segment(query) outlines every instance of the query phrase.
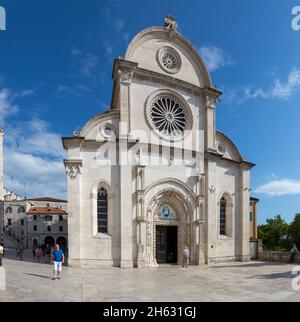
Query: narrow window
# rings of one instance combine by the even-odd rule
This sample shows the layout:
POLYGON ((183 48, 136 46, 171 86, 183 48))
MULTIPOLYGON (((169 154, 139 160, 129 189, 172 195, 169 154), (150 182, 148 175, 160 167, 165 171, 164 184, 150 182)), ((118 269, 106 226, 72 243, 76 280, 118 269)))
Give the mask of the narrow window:
POLYGON ((34 231, 37 231, 37 227, 38 226, 34 225, 34 231))
POLYGON ((226 235, 226 199, 223 197, 220 202, 220 235, 226 235))
POLYGON ((108 199, 107 190, 103 188, 100 188, 98 191, 97 208, 97 213, 98 229, 98 233, 108 233, 108 199))
POLYGON ((253 214, 254 213, 250 212, 249 217, 249 221, 253 221, 253 214))
POLYGON ((63 232, 63 226, 59 226, 59 231, 62 232, 63 232))

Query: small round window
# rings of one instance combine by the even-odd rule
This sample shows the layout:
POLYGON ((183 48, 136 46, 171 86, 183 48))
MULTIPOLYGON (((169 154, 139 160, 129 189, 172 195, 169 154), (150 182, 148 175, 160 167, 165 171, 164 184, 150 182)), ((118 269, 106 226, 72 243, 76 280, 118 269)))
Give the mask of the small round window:
POLYGON ((171 47, 162 47, 158 52, 158 61, 160 65, 166 72, 174 74, 179 72, 179 71, 181 67, 181 59, 179 54, 171 47))
POLYGON ((105 124, 101 126, 101 131, 102 135, 106 138, 111 138, 113 136, 114 132, 113 128, 111 124, 105 124))

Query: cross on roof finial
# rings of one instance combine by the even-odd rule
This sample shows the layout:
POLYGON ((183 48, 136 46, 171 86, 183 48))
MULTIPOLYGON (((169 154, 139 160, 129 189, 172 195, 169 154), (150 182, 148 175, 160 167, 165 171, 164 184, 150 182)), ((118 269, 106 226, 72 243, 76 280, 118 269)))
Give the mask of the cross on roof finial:
POLYGON ((168 15, 165 19, 164 24, 164 28, 170 31, 176 31, 176 30, 178 26, 177 22, 176 22, 174 17, 170 15, 168 15))

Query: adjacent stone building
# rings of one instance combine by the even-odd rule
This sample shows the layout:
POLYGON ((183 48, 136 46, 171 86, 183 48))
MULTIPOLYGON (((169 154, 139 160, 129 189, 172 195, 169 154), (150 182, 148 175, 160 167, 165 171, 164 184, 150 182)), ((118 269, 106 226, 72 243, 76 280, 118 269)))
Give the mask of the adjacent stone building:
POLYGON ((32 248, 33 245, 44 245, 48 244, 53 245, 57 243, 67 248, 68 233, 67 214, 67 201, 53 198, 42 198, 24 199, 10 192, 5 198, 4 207, 4 224, 6 236, 12 238, 17 243, 21 244, 26 248, 32 248))
POLYGON ((250 239, 257 239, 258 237, 258 233, 257 229, 258 223, 258 207, 259 199, 252 197, 250 199, 250 203, 249 222, 249 235, 250 239))
POLYGON ((124 57, 115 60, 113 71, 114 84, 110 110, 97 115, 86 124, 80 132, 74 132, 73 137, 63 138, 63 143, 68 155, 65 165, 68 177, 69 229, 69 265, 89 267, 114 266, 127 267, 156 267, 159 263, 181 264, 184 246, 188 246, 191 253, 191 264, 198 265, 224 261, 249 261, 249 233, 250 171, 254 164, 247 162, 241 155, 237 147, 227 136, 216 129, 217 104, 222 94, 213 84, 206 66, 199 54, 189 41, 176 31, 177 23, 172 17, 166 17, 164 27, 152 27, 137 34, 131 42, 124 57))

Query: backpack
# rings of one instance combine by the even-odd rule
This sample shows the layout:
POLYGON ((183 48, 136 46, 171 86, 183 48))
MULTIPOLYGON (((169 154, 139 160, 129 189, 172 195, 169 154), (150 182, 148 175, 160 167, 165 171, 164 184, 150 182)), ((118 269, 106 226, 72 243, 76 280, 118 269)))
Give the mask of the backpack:
POLYGON ((3 246, 0 246, 0 256, 3 256, 4 252, 4 250, 3 246))

